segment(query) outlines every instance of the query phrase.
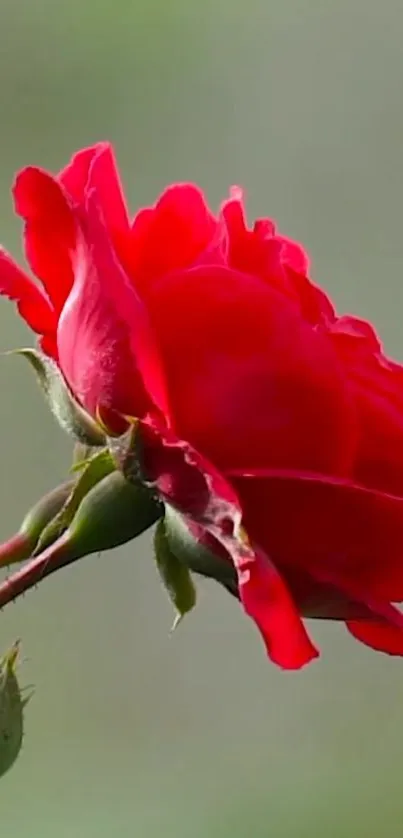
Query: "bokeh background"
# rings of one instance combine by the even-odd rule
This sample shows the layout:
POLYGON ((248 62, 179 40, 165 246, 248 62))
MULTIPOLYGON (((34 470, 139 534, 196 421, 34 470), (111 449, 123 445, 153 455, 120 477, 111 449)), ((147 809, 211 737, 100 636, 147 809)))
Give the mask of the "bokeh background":
MULTIPOLYGON (((173 615, 156 575, 148 536, 124 549, 85 561, 52 578, 0 615, 0 645, 4 648, 21 636, 26 657, 22 677, 36 683, 36 695, 26 713, 27 730, 22 756, 0 785, 0 832, 15 838, 171 838, 300 838, 321 834, 331 838, 368 838, 401 834, 403 815, 403 661, 376 655, 349 638, 342 626, 314 623, 311 628, 324 653, 320 661, 298 674, 284 674, 268 664, 256 631, 226 594, 212 584, 201 583, 198 608, 171 639, 168 632, 173 615)), ((57 4, 52 0, 0 0, 0 239, 15 255, 21 256, 20 223, 14 216, 9 190, 15 170, 31 162, 57 171, 77 148, 105 138, 115 143, 132 210, 153 201, 168 181, 191 179, 200 182, 215 207, 233 182, 245 186, 250 216, 275 216, 286 234, 302 239, 312 255, 314 277, 328 289, 340 309, 374 319, 391 354, 403 360, 402 307, 403 245, 403 6, 400 0, 202 0, 88 0, 57 4)), ((55 425, 23 360, 7 357, 0 361, 1 422, 0 539, 10 535, 33 500, 64 476, 70 460, 70 443, 55 425)), ((32 341, 9 303, 0 303, 0 351, 32 341)))

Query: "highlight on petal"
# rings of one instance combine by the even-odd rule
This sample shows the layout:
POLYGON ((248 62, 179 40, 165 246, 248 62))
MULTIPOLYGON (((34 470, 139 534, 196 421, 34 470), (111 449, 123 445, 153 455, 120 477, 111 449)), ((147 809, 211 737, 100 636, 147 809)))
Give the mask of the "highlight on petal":
POLYGON ((104 144, 96 144, 96 145, 83 149, 75 153, 65 168, 58 173, 57 179, 72 199, 74 203, 78 204, 82 203, 86 189, 91 165, 94 159, 99 153, 104 144))
MULTIPOLYGON (((283 262, 294 271, 299 274, 307 275, 310 268, 310 264, 308 255, 303 247, 298 243, 287 237, 276 234, 277 239, 281 245, 281 257, 283 262)), ((255 233, 262 231, 261 222, 257 221, 254 226, 255 233)))
POLYGON ((84 205, 87 195, 91 190, 95 190, 105 223, 114 243, 116 237, 119 238, 122 233, 129 234, 129 217, 113 149, 109 142, 101 142, 93 146, 82 150, 75 154, 66 168, 59 173, 58 178, 76 205, 84 205))
POLYGON ((74 254, 75 279, 74 284, 59 321, 57 334, 60 365, 72 390, 91 414, 105 416, 104 409, 111 408, 116 414, 141 417, 156 409, 169 416, 163 373, 147 312, 116 255, 105 225, 96 192, 92 190, 88 195, 85 211, 80 216, 82 235, 74 254))
POLYGON ((28 261, 35 275, 41 280, 50 299, 57 313, 61 310, 71 288, 73 277, 71 254, 75 250, 77 237, 77 227, 75 217, 67 195, 62 187, 53 176, 38 168, 29 167, 18 173, 13 189, 16 211, 25 221, 25 248, 28 261))
POLYGON ((249 544, 242 531, 241 524, 242 512, 236 493, 221 474, 185 442, 176 439, 172 433, 141 423, 138 429, 140 461, 144 476, 158 489, 162 498, 180 512, 197 523, 209 533, 225 548, 237 571, 240 597, 246 613, 254 620, 262 635, 268 654, 274 662, 286 669, 299 668, 317 656, 317 651, 309 639, 297 610, 283 580, 267 556, 249 544))
POLYGON ((45 293, 19 267, 5 250, 0 247, 0 294, 17 303, 18 312, 35 333, 48 336, 56 331, 56 317, 53 309, 45 293))

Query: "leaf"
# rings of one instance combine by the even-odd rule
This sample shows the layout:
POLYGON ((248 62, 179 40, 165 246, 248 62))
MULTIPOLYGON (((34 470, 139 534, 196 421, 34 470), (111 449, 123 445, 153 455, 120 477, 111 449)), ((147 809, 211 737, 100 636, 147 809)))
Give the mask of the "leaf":
POLYGON ((36 373, 37 379, 48 403, 54 415, 62 428, 77 441, 85 445, 97 447, 105 445, 106 438, 103 431, 90 415, 83 409, 75 399, 66 382, 59 368, 55 362, 39 351, 31 348, 25 348, 13 351, 9 354, 17 354, 27 359, 36 373))
POLYGON ((4 775, 14 764, 20 752, 22 746, 24 727, 24 709, 32 694, 32 688, 28 695, 23 697, 16 675, 16 666, 20 649, 20 644, 18 640, 0 660, 0 776, 4 775))
POLYGON ((196 603, 196 590, 191 577, 189 570, 186 566, 171 549, 165 526, 165 522, 162 518, 157 525, 154 538, 154 547, 157 566, 161 578, 176 611, 176 616, 172 629, 173 631, 185 615, 193 609, 196 603))
POLYGON ((34 555, 39 555, 44 549, 55 541, 68 527, 72 521, 83 499, 92 488, 106 476, 115 470, 115 465, 107 449, 97 452, 84 463, 76 483, 74 484, 71 492, 61 510, 45 528, 40 537, 34 555))

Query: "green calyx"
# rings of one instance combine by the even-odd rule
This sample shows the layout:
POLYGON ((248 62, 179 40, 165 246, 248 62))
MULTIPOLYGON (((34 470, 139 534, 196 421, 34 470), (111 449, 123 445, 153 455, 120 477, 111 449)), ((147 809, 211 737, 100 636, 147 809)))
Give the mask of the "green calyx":
POLYGON ((156 528, 154 540, 154 547, 156 563, 162 582, 175 609, 176 615, 172 629, 175 629, 184 616, 193 609, 196 603, 196 591, 188 568, 178 556, 172 551, 166 529, 165 519, 161 519, 156 528))
POLYGON ((31 348, 23 348, 7 353, 20 355, 28 360, 36 375, 38 382, 53 413, 62 428, 77 441, 85 445, 97 447, 105 445, 106 439, 104 432, 98 423, 78 404, 68 386, 57 364, 43 353, 31 348))
POLYGON ((165 505, 165 529, 170 548, 192 572, 213 579, 223 585, 234 596, 238 597, 237 576, 231 560, 226 559, 203 544, 194 536, 188 526, 184 517, 171 506, 165 505))

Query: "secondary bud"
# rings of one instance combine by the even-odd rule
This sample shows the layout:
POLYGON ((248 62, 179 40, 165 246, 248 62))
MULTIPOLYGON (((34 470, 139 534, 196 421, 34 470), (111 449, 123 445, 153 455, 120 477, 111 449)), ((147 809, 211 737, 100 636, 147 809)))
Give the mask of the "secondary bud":
POLYGON ((63 483, 40 499, 26 515, 20 527, 19 532, 0 546, 0 567, 5 567, 29 558, 33 552, 43 531, 48 524, 60 511, 71 491, 75 481, 72 479, 63 483))
POLYGON ((18 661, 20 646, 18 641, 5 655, 0 658, 0 777, 4 775, 14 764, 20 752, 23 740, 24 718, 24 709, 32 694, 32 690, 24 697, 16 675, 16 668, 18 661))
POLYGON ((114 471, 102 480, 84 497, 68 530, 68 540, 69 550, 76 554, 77 558, 93 553, 111 549, 137 537, 155 523, 162 514, 162 505, 150 490, 139 483, 129 483, 119 471, 114 471))
POLYGON ((87 555, 114 548, 135 538, 155 523, 162 514, 162 507, 151 491, 140 484, 129 483, 118 470, 106 476, 85 495, 72 521, 66 530, 57 540, 6 580, 0 586, 0 608, 40 582, 45 577, 87 555))

